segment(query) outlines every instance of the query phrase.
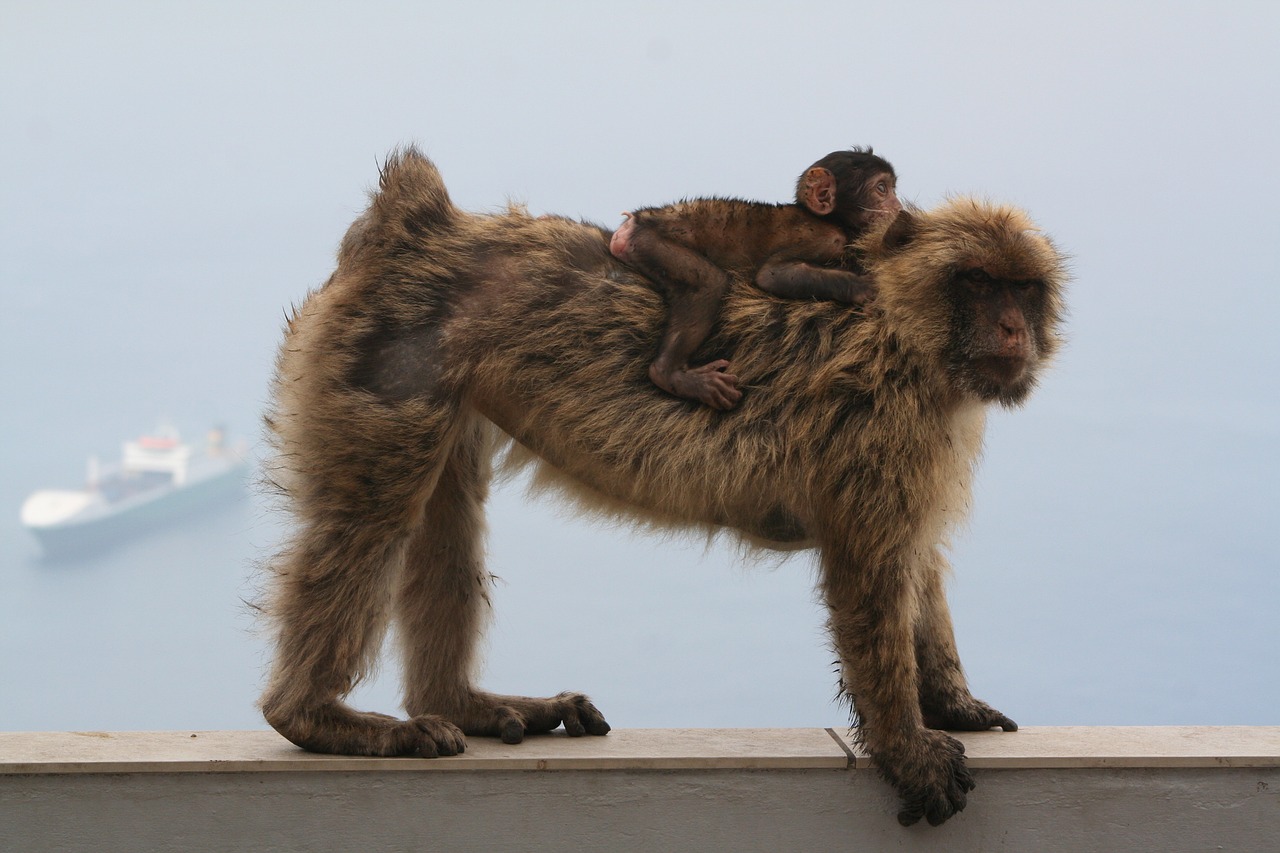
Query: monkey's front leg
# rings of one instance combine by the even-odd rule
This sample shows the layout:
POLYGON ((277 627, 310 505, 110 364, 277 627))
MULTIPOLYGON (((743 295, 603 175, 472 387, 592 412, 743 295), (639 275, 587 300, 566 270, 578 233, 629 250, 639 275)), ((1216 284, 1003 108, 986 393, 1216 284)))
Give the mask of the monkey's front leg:
POLYGON ((921 582, 919 616, 915 631, 916 654, 919 671, 919 695, 924 724, 931 728, 958 731, 983 731, 996 727, 1010 733, 1019 727, 1013 720, 973 696, 969 691, 956 648, 953 628, 942 582, 943 558, 935 552, 932 563, 926 569, 921 582))
POLYGON ((756 275, 755 283, 760 289, 779 297, 791 299, 814 299, 839 302, 861 307, 874 298, 876 291, 874 282, 871 278, 845 270, 821 267, 801 261, 768 262, 756 275))
POLYGON ((824 547, 824 586, 834 640, 842 662, 842 688, 852 699, 858 716, 860 741, 874 759, 883 777, 898 791, 903 803, 897 819, 905 826, 924 818, 936 826, 966 807, 967 794, 975 785, 964 761, 964 746, 952 737, 924 726, 918 695, 918 675, 914 635, 917 600, 910 586, 916 582, 903 564, 861 564, 850 555, 824 547))

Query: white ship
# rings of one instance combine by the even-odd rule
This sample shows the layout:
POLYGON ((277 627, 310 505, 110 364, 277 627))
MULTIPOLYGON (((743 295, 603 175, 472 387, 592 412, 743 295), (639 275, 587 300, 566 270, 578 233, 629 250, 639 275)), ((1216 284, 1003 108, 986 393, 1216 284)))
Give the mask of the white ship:
POLYGON ((211 429, 205 447, 198 451, 182 441, 173 427, 163 427, 154 433, 124 443, 121 462, 111 465, 99 465, 96 458, 90 458, 86 486, 79 490, 39 490, 28 496, 21 509, 21 522, 40 542, 46 554, 53 556, 92 551, 123 535, 139 531, 171 518, 197 510, 215 499, 243 493, 248 461, 244 446, 228 447, 222 429, 211 429))

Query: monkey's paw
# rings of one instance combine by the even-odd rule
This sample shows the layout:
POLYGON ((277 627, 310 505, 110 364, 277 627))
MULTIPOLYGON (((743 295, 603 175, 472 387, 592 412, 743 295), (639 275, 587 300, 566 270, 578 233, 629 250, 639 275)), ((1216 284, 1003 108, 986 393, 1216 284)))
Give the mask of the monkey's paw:
POLYGON ((461 728, 436 715, 420 715, 404 720, 382 714, 356 711, 338 702, 312 707, 300 712, 269 711, 266 719, 280 734, 298 746, 309 751, 330 754, 378 756, 417 756, 427 758, 456 755, 465 751, 466 741, 461 728))
POLYGON ((476 693, 474 706, 468 716, 470 721, 463 729, 470 735, 499 736, 505 744, 521 743, 525 735, 549 732, 563 725, 568 736, 579 737, 587 734, 601 736, 609 732, 611 727, 587 696, 580 693, 564 692, 548 699, 476 693))
POLYGON ((728 372, 730 364, 727 360, 720 359, 698 367, 675 371, 669 378, 677 396, 700 401, 706 405, 719 410, 728 410, 733 408, 742 397, 742 392, 737 388, 738 377, 728 372))
POLYGON ((897 817, 902 826, 911 826, 924 817, 930 825, 937 826, 965 808, 968 794, 975 786, 971 773, 965 764, 963 744, 940 732, 923 729, 920 740, 896 756, 876 757, 883 775, 897 790, 903 802, 897 817))
POLYGON ((425 758, 456 755, 465 752, 466 740, 461 730, 453 724, 434 716, 424 715, 411 718, 401 725, 399 733, 402 745, 400 754, 415 755, 425 758))
POLYGON ((1017 731, 1018 725, 1011 719, 985 703, 970 696, 959 702, 939 703, 922 702, 922 710, 925 726, 932 729, 958 731, 985 731, 997 727, 1007 732, 1017 731))

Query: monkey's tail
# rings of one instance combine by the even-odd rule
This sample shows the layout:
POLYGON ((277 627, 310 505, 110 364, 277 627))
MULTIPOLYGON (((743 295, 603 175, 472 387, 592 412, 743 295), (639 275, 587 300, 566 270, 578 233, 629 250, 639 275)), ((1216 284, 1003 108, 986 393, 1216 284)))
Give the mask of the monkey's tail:
POLYGON ((377 221, 402 223, 409 231, 419 236, 452 228, 465 215, 452 202, 439 171, 433 162, 411 145, 391 153, 380 169, 379 191, 375 196, 371 211, 377 221))

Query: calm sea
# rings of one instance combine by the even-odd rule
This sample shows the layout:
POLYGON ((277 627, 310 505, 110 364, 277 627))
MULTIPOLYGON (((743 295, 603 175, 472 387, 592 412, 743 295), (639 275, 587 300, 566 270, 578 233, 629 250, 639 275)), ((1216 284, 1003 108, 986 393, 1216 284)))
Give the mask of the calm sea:
MULTIPOLYGON (((1118 399, 1106 418, 1081 416, 1083 391, 1067 382, 1020 412, 992 419, 971 528, 956 543, 951 596, 961 652, 975 692, 1023 724, 1274 724, 1280 691, 1273 638, 1279 587, 1274 506, 1246 496, 1274 494, 1275 446, 1268 432, 1207 412, 1203 418, 1162 417, 1154 406, 1131 416, 1118 399)), ((188 325, 152 322, 133 328, 108 294, 60 304, 56 294, 33 289, 16 308, 48 322, 26 330, 11 313, 5 320, 3 396, 9 405, 0 432, 0 730, 227 729, 263 726, 254 705, 268 660, 267 644, 249 606, 261 587, 261 566, 288 523, 254 490, 181 523, 165 525, 81 561, 48 564, 17 518, 22 500, 32 489, 80 485, 89 453, 114 460, 121 444, 165 416, 193 439, 219 421, 234 435, 256 440, 282 298, 249 294, 205 306, 184 295, 188 325)), ((489 566, 498 578, 481 683, 497 691, 545 695, 568 689, 589 692, 615 726, 840 726, 847 718, 832 700, 836 682, 821 609, 813 600, 811 560, 805 554, 763 567, 724 542, 664 538, 586 523, 545 500, 529 500, 517 482, 497 489, 490 505, 489 566)), ((380 674, 358 689, 356 704, 391 713, 398 708, 398 666, 390 653, 380 674)))

